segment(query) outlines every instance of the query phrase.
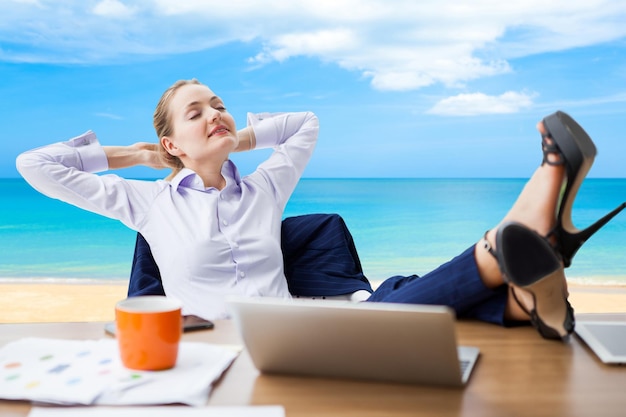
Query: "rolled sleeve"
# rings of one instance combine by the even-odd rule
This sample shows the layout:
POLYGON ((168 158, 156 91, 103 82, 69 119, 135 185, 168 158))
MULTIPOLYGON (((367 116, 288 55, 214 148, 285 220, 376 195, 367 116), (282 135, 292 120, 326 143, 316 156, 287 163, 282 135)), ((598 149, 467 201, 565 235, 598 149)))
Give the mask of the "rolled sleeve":
POLYGON ((84 172, 96 173, 108 170, 108 159, 94 132, 89 131, 83 134, 66 141, 53 144, 31 150, 19 155, 16 161, 16 167, 22 176, 31 183, 36 182, 43 172, 42 165, 48 163, 57 163, 67 167, 72 167, 84 172))
POLYGON ((270 148, 276 146, 279 142, 280 137, 278 135, 276 127, 274 123, 262 122, 265 120, 277 116, 277 114, 265 113, 248 113, 247 118, 247 125, 251 127, 254 131, 256 143, 256 149, 261 149, 270 148))
POLYGON ((272 148, 282 144, 298 133, 301 133, 308 128, 313 130, 306 136, 313 139, 313 143, 317 137, 318 122, 314 114, 310 112, 292 113, 283 112, 281 113, 248 113, 247 118, 248 126, 252 127, 255 135, 256 143, 256 149, 272 148))
POLYGON ((70 140, 64 143, 76 149, 81 165, 79 168, 83 171, 92 173, 108 171, 108 160, 104 151, 99 142, 95 133, 91 131, 85 133, 70 140))

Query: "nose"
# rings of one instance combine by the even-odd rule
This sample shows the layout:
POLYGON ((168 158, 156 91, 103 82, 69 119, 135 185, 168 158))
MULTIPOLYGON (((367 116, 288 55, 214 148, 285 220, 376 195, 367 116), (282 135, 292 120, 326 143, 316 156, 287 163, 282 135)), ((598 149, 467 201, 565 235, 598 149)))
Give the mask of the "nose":
POLYGON ((207 113, 208 120, 212 123, 213 123, 221 119, 221 113, 218 109, 210 108, 210 109, 207 113))

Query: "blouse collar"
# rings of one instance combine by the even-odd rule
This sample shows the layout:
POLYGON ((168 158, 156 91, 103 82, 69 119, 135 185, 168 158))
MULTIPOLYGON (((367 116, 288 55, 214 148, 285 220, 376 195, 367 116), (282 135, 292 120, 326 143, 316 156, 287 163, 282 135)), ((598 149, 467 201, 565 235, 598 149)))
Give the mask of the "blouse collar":
MULTIPOLYGON (((170 182, 171 186, 178 190, 179 187, 183 187, 203 191, 215 190, 214 187, 205 188, 201 177, 194 171, 187 168, 183 168, 174 176, 170 182)), ((240 182, 240 176, 236 165, 230 160, 224 161, 221 172, 226 181, 225 189, 232 185, 238 185, 240 182)))

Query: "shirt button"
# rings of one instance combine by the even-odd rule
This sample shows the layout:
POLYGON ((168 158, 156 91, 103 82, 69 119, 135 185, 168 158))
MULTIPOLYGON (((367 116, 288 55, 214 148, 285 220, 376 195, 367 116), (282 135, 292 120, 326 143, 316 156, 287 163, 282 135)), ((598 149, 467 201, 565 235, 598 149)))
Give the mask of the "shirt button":
POLYGON ((238 242, 234 242, 233 245, 234 248, 239 248, 239 244, 238 242))
POLYGON ((222 222, 224 226, 228 226, 228 221, 227 220, 223 220, 222 222))
POLYGON ((240 271, 239 274, 239 275, 241 278, 245 277, 245 273, 244 271, 240 271))

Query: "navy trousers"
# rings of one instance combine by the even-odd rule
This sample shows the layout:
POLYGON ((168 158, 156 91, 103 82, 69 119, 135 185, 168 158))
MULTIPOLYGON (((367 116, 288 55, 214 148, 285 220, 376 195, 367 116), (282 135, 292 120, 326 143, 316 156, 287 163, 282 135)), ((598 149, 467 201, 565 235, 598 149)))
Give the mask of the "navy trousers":
MULTIPOLYGON (((351 234, 342 218, 336 214, 313 214, 286 218, 282 224, 282 247, 285 273, 290 293, 295 296, 329 296, 346 294, 365 289, 372 294, 367 302, 381 302, 446 305, 454 309, 458 317, 473 318, 502 325, 508 290, 505 285, 494 290, 486 288, 480 279, 473 254, 473 246, 454 259, 424 276, 395 276, 386 280, 374 291, 363 273, 359 257, 351 234)), ((127 296, 152 295, 164 295, 160 274, 149 247, 142 235, 138 233, 127 296)))

